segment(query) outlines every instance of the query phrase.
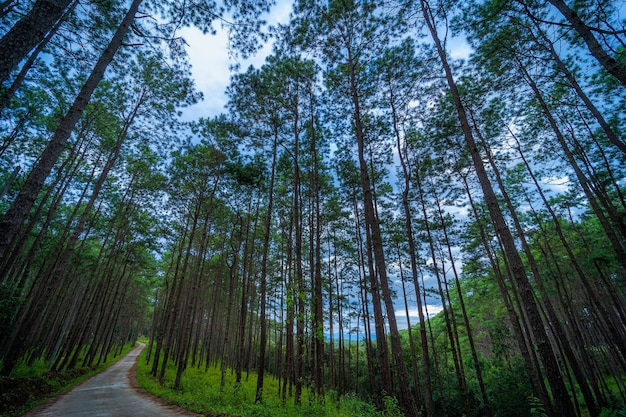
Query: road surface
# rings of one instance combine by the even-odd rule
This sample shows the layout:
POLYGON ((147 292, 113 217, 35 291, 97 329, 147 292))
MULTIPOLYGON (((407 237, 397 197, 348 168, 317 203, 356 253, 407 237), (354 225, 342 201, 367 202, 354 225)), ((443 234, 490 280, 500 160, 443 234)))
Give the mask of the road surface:
POLYGON ((78 385, 71 390, 54 398, 29 412, 23 417, 158 417, 180 417, 199 416, 174 406, 170 406, 137 387, 131 369, 145 345, 141 344, 111 367, 78 385))

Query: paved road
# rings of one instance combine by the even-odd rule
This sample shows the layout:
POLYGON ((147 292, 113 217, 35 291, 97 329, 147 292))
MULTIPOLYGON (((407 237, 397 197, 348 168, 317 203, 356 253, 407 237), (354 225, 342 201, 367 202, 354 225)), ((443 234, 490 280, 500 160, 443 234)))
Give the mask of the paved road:
POLYGON ((157 417, 180 417, 199 416, 176 407, 167 406, 154 397, 139 389, 133 387, 131 369, 145 345, 141 344, 111 367, 103 372, 83 382, 67 392, 45 403, 28 413, 23 417, 157 417))

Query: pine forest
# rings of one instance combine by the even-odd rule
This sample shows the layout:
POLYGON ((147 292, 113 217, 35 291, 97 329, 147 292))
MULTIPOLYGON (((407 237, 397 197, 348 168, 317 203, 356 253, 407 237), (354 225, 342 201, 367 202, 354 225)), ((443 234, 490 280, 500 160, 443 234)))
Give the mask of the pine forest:
POLYGON ((0 3, 0 392, 35 367, 47 376, 98 366, 140 338, 146 345, 137 370, 140 382, 182 397, 201 387, 206 391, 178 404, 211 416, 593 416, 626 416, 626 1, 618 0, 294 0, 288 20, 268 25, 277 5, 271 0, 9 0, 0 3), (186 116, 197 103, 214 99, 198 90, 182 29, 193 27, 209 35, 225 29, 233 62, 243 62, 264 47, 268 52, 263 65, 232 66, 222 113, 186 116))

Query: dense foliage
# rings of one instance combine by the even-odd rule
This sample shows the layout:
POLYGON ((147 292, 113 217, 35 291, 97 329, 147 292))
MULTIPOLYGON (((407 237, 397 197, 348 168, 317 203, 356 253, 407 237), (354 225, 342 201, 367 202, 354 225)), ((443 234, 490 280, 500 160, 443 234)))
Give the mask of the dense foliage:
POLYGON ((607 416, 623 411, 626 392, 626 163, 626 26, 624 1, 494 0, 479 2, 424 0, 296 0, 289 21, 272 29, 274 47, 263 66, 233 73, 224 114, 183 123, 180 110, 202 99, 193 84, 180 28, 193 25, 209 33, 216 18, 229 25, 232 48, 247 56, 266 38, 261 17, 272 1, 56 1, 2 2, 1 40, 0 141, 0 358, 4 376, 35 363, 57 372, 101 364, 111 352, 142 334, 150 338, 143 368, 162 389, 191 394, 190 381, 204 371, 214 383, 209 399, 228 393, 240 407, 231 412, 264 415, 275 411, 329 414, 328 405, 410 416, 607 416))

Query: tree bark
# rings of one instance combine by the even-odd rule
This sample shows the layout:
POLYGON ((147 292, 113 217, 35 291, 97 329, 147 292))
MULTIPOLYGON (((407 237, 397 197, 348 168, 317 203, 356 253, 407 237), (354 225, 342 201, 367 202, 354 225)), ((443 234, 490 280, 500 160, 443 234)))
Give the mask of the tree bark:
POLYGON ((266 350, 267 342, 267 323, 266 310, 268 263, 269 245, 271 233, 271 224, 273 204, 273 199, 277 154, 278 138, 276 133, 273 140, 272 151, 271 173, 270 182, 268 186, 268 199, 267 212, 265 216, 264 227, 264 231, 263 252, 260 276, 260 313, 259 311, 260 328, 259 365, 257 369, 257 381, 255 395, 255 403, 259 403, 262 401, 264 380, 266 350))
POLYGON ((57 32, 78 4, 78 0, 72 0, 72 4, 68 8, 66 12, 62 15, 46 35, 38 44, 34 51, 30 55, 18 73, 9 87, 0 96, 0 114, 4 108, 8 106, 11 100, 24 81, 28 72, 31 68, 39 55, 48 44, 51 39, 57 32))
POLYGON ((598 41, 589 27, 585 24, 577 13, 572 9, 562 0, 549 0, 550 3, 558 9, 578 33, 587 46, 589 51, 603 67, 619 81, 626 88, 626 69, 605 51, 598 41))
POLYGON ((0 84, 4 83, 9 77, 13 70, 26 56, 45 36, 61 18, 64 12, 73 0, 37 0, 29 12, 12 27, 0 40, 0 84))
POLYGON ((547 50, 553 58, 562 74, 563 74, 589 111, 594 117, 612 144, 614 144, 621 152, 626 153, 626 144, 622 141, 604 118, 599 109, 593 103, 589 97, 582 88, 572 72, 567 67, 555 49, 553 44, 539 26, 539 25, 533 18, 533 22, 538 32, 539 36, 546 43, 542 45, 534 34, 532 35, 536 42, 547 50))
MULTIPOLYGON (((457 111, 462 131, 482 189, 487 206, 497 234, 501 240, 510 265, 513 278, 520 289, 521 300, 530 324, 531 330, 536 342, 537 346, 555 402, 555 415, 576 415, 562 376, 556 357, 545 332, 545 327, 540 314, 520 255, 517 250, 513 236, 506 222, 487 172, 477 145, 474 139, 461 97, 450 67, 448 63, 447 54, 443 47, 436 29, 430 7, 426 0, 420 0, 423 14, 439 55, 446 77, 447 82, 457 111)), ((545 404, 546 408, 552 408, 550 404, 545 404)))
POLYGON ((616 233, 617 227, 611 225, 599 204, 588 180, 580 168, 566 142, 557 122, 553 116, 538 87, 522 63, 517 59, 518 66, 534 94, 560 145, 568 162, 574 171, 587 199, 603 228, 616 254, 618 261, 623 269, 626 270, 626 250, 616 233))
MULTIPOLYGON (((29 174, 20 192, 0 223, 0 264, 2 264, 10 246, 33 205, 46 179, 59 157, 62 153, 74 127, 82 115, 94 91, 103 77, 107 67, 112 61, 117 51, 120 47, 134 19, 142 0, 134 0, 124 18, 107 46, 102 53, 88 78, 65 116, 61 121, 55 133, 43 152, 38 161, 29 174)), ((7 49, 0 46, 0 52, 7 49)), ((5 362, 5 368, 10 364, 5 362)))
MULTIPOLYGON (((387 275, 382 236, 379 223, 376 219, 371 182, 365 157, 365 136, 361 118, 362 117, 357 86, 356 64, 352 56, 352 51, 348 47, 348 64, 350 68, 350 85, 356 136, 357 141, 361 188, 362 188, 366 230, 369 230, 371 240, 370 242, 379 282, 382 299, 385 304, 391 342, 392 354, 397 374, 400 393, 400 404, 403 411, 408 417, 418 417, 413 397, 411 393, 407 369, 403 354, 402 346, 395 315, 392 295, 387 275)), ((383 340, 376 340, 379 345, 387 341, 383 340)), ((373 293, 379 289, 372 288, 373 293)))
MULTIPOLYGON (((422 355, 422 364, 424 375, 424 406, 427 417, 434 417, 434 407, 432 389, 432 376, 424 312, 423 309, 422 297, 419 283, 417 259, 416 255, 417 251, 415 242, 411 209, 409 197, 411 182, 411 174, 408 164, 407 166, 408 153, 406 142, 402 143, 397 114, 391 82, 389 82, 390 98, 390 104, 392 112, 394 133, 396 138, 396 145, 398 149, 398 153, 404 179, 404 187, 402 190, 402 205, 404 210, 405 228, 408 246, 411 269, 411 275, 415 290, 419 321, 419 327, 422 355)), ((413 381, 418 386, 418 380, 413 381)), ((409 326, 409 335, 411 335, 411 330, 409 326)), ((410 344, 413 350, 413 343, 410 344)))
MULTIPOLYGON (((318 397, 322 399, 324 392, 324 349, 325 343, 324 329, 322 260, 321 256, 322 236, 322 215, 320 206, 321 194, 320 173, 317 146, 318 141, 315 116, 315 101, 313 92, 309 90, 310 138, 310 156, 313 160, 313 166, 311 178, 311 186, 313 198, 311 211, 314 225, 311 232, 311 240, 314 247, 313 256, 313 302, 313 320, 312 327, 315 360, 314 365, 315 390, 318 397)), ((332 327, 331 329, 331 349, 329 353, 329 361, 332 361, 332 327)), ((330 311, 330 321, 332 324, 332 301, 329 301, 330 311)), ((333 371, 328 371, 331 376, 333 371)))

